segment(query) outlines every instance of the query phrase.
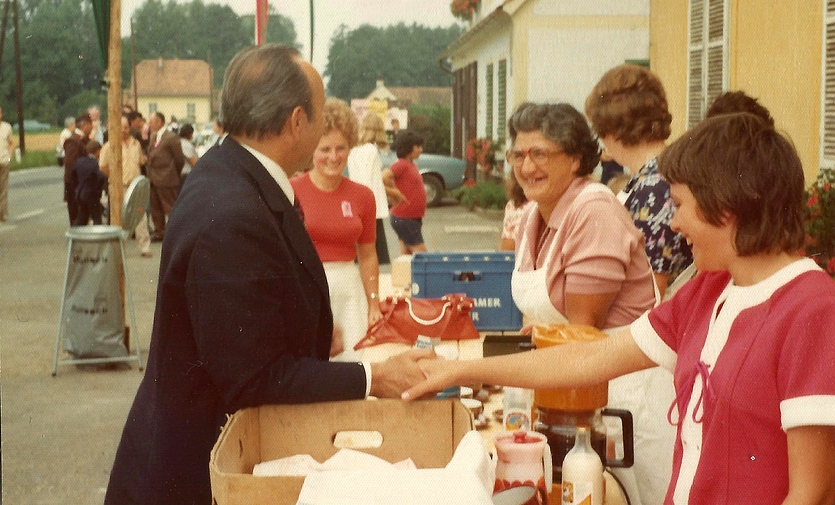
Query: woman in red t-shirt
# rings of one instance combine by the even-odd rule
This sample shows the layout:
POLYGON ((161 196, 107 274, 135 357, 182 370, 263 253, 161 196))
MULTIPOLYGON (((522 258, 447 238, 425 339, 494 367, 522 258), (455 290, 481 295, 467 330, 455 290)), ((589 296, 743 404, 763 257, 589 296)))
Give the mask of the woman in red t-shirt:
POLYGON ((302 208, 305 225, 322 262, 326 273, 334 322, 334 336, 331 351, 331 359, 337 361, 360 361, 363 352, 353 350, 353 346, 364 336, 369 326, 381 318, 378 295, 379 268, 375 245, 376 231, 376 206, 373 194, 370 189, 343 176, 350 151, 357 143, 357 121, 350 107, 343 100, 327 99, 323 110, 325 130, 314 153, 312 170, 292 179, 291 183, 302 208))
POLYGON ((383 171, 382 175, 387 195, 393 206, 390 210, 392 227, 399 237, 401 254, 410 254, 427 250, 421 232, 423 218, 426 208, 426 194, 422 178, 414 161, 421 155, 423 148, 423 138, 415 132, 406 129, 398 135, 395 144, 395 150, 399 160, 383 171))

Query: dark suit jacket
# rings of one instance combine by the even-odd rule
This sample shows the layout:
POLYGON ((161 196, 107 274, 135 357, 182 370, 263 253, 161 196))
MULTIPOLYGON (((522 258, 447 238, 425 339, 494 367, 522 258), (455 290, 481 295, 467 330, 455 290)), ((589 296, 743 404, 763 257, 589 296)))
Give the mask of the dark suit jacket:
POLYGON ((297 403, 364 398, 366 384, 364 368, 358 363, 328 363, 332 324, 327 285, 321 262, 293 206, 263 166, 231 137, 201 157, 185 184, 171 214, 162 252, 155 318, 148 363, 117 452, 105 503, 121 505, 135 503, 210 504, 209 453, 228 415, 242 408, 264 404, 297 403))
POLYGON ((76 201, 87 203, 95 203, 100 201, 102 192, 107 179, 101 171, 97 160, 89 155, 86 155, 77 159, 72 169, 70 180, 71 184, 75 189, 76 195, 76 201))
POLYGON ((164 187, 177 187, 181 184, 180 172, 185 164, 185 159, 179 138, 175 133, 165 130, 162 135, 159 144, 154 147, 158 133, 151 134, 146 168, 148 177, 153 185, 164 187))

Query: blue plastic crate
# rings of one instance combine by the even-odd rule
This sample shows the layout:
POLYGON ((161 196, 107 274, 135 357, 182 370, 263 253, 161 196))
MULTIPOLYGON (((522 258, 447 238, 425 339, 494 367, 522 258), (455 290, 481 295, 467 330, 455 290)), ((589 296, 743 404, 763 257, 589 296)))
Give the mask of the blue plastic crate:
POLYGON ((413 254, 411 269, 412 284, 411 288, 412 296, 418 298, 439 298, 450 293, 463 293, 474 299, 475 307, 471 314, 475 326, 479 331, 492 330, 519 330, 522 325, 522 314, 513 302, 511 288, 511 278, 515 261, 514 252, 449 253, 439 252, 413 254))

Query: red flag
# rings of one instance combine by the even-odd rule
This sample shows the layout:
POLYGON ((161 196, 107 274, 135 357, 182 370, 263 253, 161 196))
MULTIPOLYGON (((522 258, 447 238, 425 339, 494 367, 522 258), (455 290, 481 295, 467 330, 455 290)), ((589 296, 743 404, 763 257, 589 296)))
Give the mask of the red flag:
POLYGON ((269 0, 256 0, 255 25, 255 45, 262 45, 265 40, 265 36, 267 28, 269 13, 269 0))

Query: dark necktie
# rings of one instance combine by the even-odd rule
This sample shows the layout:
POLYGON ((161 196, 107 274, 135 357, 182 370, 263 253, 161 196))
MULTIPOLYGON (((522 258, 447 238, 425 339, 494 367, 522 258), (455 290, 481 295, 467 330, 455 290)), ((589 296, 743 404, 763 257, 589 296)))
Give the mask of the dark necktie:
POLYGON ((304 213, 302 207, 298 198, 294 196, 294 201, 293 205, 301 221, 304 223, 304 213))

